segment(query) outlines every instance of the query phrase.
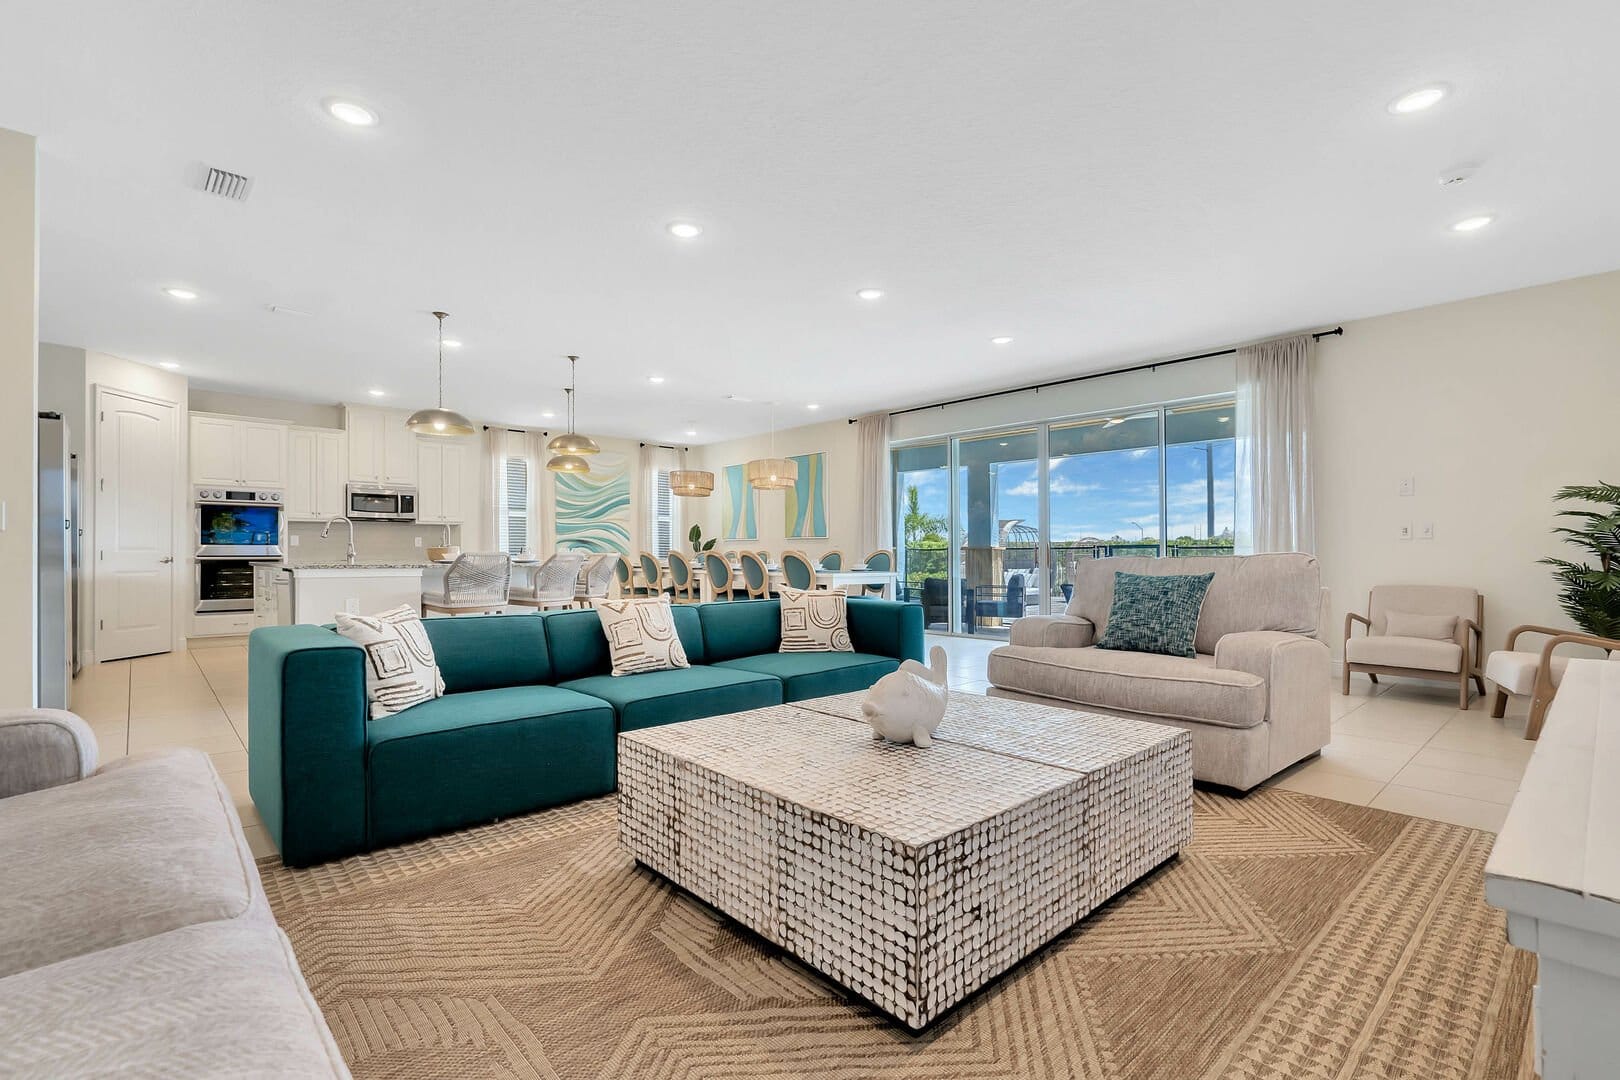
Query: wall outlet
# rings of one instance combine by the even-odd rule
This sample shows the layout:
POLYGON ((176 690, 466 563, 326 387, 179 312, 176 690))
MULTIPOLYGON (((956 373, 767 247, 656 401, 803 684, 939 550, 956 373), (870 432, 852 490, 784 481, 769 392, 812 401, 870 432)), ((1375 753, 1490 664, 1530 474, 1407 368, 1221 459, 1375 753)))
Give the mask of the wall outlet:
POLYGON ((414 546, 419 549, 423 547, 423 538, 419 535, 414 538, 415 542, 414 546))
POLYGON ((1411 541, 1413 533, 1411 524, 1402 524, 1398 526, 1397 535, 1397 540, 1402 541, 1411 541))
POLYGON ((299 546, 301 538, 296 534, 291 534, 289 537, 290 546, 299 546))
POLYGON ((1415 495, 1415 478, 1411 477, 1402 477, 1398 483, 1398 496, 1407 497, 1415 495))
POLYGON ((1418 539, 1423 540, 1434 540, 1434 525, 1431 521, 1420 525, 1418 531, 1418 539))
POLYGON ((351 614, 359 614, 359 602, 358 598, 346 598, 344 612, 351 614))

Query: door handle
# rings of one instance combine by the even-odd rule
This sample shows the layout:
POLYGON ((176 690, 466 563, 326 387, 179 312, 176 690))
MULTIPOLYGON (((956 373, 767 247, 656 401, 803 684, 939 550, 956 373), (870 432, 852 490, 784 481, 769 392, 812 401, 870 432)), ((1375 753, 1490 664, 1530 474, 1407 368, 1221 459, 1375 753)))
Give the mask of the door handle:
POLYGON ((160 563, 165 564, 169 564, 174 562, 174 558, 171 556, 167 557, 160 558, 160 563))

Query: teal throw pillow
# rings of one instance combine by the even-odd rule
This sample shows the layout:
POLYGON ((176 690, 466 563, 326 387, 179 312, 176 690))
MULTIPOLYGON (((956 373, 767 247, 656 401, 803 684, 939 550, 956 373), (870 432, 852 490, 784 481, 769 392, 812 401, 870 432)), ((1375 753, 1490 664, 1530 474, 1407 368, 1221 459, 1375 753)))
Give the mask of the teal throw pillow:
POLYGON ((1213 574, 1160 576, 1116 572, 1112 603, 1103 635, 1096 643, 1096 648, 1189 657, 1195 657, 1194 639, 1202 605, 1213 574))

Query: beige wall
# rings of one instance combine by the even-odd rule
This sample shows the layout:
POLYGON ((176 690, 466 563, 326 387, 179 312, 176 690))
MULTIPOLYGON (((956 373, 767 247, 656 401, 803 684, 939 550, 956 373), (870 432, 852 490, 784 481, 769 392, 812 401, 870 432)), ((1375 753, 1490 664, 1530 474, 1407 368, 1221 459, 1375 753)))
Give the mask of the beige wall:
POLYGON ((1620 482, 1620 443, 1615 416, 1620 409, 1620 273, 1610 273, 1344 324, 1345 337, 1325 340, 1319 349, 1315 383, 1319 552, 1340 625, 1346 608, 1364 609, 1367 591, 1373 584, 1411 582, 1473 585, 1486 595, 1486 649, 1498 648, 1512 625, 1529 622, 1569 625, 1556 605, 1554 584, 1536 559, 1560 551, 1553 537, 1553 491, 1564 484, 1620 482), (1397 540, 1397 527, 1410 523, 1415 533, 1427 522, 1434 526, 1434 540, 1397 540), (1413 478, 1415 495, 1397 495, 1401 478, 1413 478))
POLYGON ((0 425, 0 504, 4 527, 0 534, 0 607, 7 615, 0 623, 0 708, 34 705, 37 679, 37 442, 38 208, 36 143, 32 136, 0 129, 0 380, 6 387, 10 421, 0 425))
POLYGON ((318 404, 219 391, 192 388, 189 392, 189 408, 191 412, 213 413, 231 416, 241 416, 283 421, 301 426, 313 427, 340 428, 344 427, 343 408, 340 404, 318 404))
POLYGON ((859 491, 857 472, 857 428, 842 418, 776 432, 775 456, 826 452, 827 539, 785 539, 785 492, 756 492, 759 539, 754 543, 722 536, 723 467, 772 454, 772 441, 769 434, 692 448, 688 456, 691 466, 716 472, 716 491, 709 499, 681 499, 685 524, 701 523, 705 537, 719 537, 719 548, 759 548, 777 555, 784 549, 800 549, 814 556, 833 549, 842 550, 849 560, 857 560, 869 553, 856 551, 859 491))

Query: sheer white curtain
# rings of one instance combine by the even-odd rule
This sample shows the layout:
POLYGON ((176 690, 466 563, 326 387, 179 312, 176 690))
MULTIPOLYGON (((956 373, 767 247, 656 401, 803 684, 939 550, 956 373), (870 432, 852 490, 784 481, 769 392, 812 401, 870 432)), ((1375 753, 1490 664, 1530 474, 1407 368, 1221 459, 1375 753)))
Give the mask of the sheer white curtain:
POLYGON ((501 427, 485 427, 483 434, 483 448, 486 472, 483 499, 481 550, 489 552, 502 550, 502 495, 504 484, 508 429, 501 427))
MULTIPOLYGON (((638 490, 639 510, 637 517, 639 550, 656 551, 658 526, 657 474, 682 468, 679 452, 671 448, 650 444, 642 444, 639 453, 639 486, 638 490)), ((685 552, 680 519, 680 498, 669 499, 670 511, 671 547, 685 552)))
POLYGON ((548 457, 545 446, 549 439, 546 433, 537 431, 523 432, 520 439, 514 434, 514 441, 520 441, 521 451, 528 464, 528 535, 531 539, 530 547, 538 554, 549 554, 555 551, 555 536, 546 533, 552 519, 546 508, 551 503, 553 489, 551 475, 545 468, 548 457))
POLYGON ((1313 473, 1311 368, 1315 347, 1314 337, 1306 334, 1240 348, 1237 352, 1237 550, 1239 554, 1284 551, 1315 552, 1315 515, 1313 473))
POLYGON ((847 556, 851 561, 863 559, 874 551, 894 546, 892 518, 893 508, 890 492, 891 471, 889 457, 890 418, 887 413, 879 412, 862 416, 857 419, 859 500, 856 540, 859 548, 847 556))

